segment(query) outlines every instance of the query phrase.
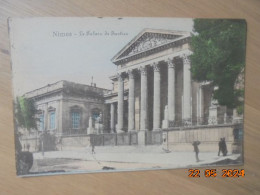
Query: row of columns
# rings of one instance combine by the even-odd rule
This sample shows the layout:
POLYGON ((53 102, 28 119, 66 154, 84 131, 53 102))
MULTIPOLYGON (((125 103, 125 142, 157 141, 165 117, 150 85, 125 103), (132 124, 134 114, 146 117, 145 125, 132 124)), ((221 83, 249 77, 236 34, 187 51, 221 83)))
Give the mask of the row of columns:
MULTIPOLYGON (((153 111, 153 130, 159 130, 161 127, 161 76, 159 62, 152 64, 154 72, 154 78, 153 111)), ((191 83, 190 62, 187 56, 183 55, 182 57, 183 61, 183 83, 184 87, 183 91, 184 103, 183 113, 184 119, 191 119, 191 83)), ((140 67, 141 79, 141 93, 140 126, 140 130, 147 130, 148 120, 147 122, 148 94, 147 71, 147 66, 142 66, 144 67, 140 67)), ((175 121, 175 66, 173 58, 167 60, 168 68, 168 115, 169 121, 175 121)), ((133 70, 129 70, 128 73, 129 77, 129 81, 128 114, 128 130, 134 132, 135 128, 135 78, 133 70)), ((123 132, 124 98, 124 80, 122 74, 118 74, 118 116, 117 132, 123 132)), ((114 112, 115 110, 113 102, 111 105, 111 129, 114 130, 115 128, 115 122, 114 124, 115 117, 114 112)))

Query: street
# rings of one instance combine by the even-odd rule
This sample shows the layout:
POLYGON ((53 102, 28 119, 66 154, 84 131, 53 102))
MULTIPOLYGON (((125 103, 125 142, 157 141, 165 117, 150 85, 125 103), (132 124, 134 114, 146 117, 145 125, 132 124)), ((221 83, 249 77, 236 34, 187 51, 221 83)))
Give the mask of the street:
POLYGON ((200 161, 196 163, 195 152, 166 152, 159 146, 146 146, 142 147, 138 146, 123 146, 117 147, 110 146, 108 147, 95 147, 95 152, 93 155, 90 147, 78 149, 62 151, 57 151, 45 152, 43 156, 42 153, 34 153, 34 161, 33 166, 30 171, 30 174, 39 174, 63 172, 91 172, 109 170, 125 170, 148 169, 156 168, 159 169, 176 168, 197 167, 209 164, 213 164, 224 160, 228 160, 232 161, 236 160, 239 156, 238 154, 229 154, 226 156, 218 156, 216 152, 203 152, 199 153, 199 157, 200 161))

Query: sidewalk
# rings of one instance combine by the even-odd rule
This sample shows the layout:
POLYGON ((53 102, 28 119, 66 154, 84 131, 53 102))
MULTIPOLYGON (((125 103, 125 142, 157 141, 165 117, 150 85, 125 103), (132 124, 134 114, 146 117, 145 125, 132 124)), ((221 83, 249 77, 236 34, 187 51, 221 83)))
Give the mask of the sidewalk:
POLYGON ((194 166, 200 166, 205 164, 209 164, 224 160, 226 159, 235 160, 239 157, 239 154, 229 154, 226 156, 217 156, 217 152, 203 152, 199 153, 199 157, 200 161, 196 162, 194 152, 171 152, 167 153, 162 150, 162 146, 142 146, 144 147, 136 146, 108 146, 104 147, 95 147, 95 154, 92 155, 91 148, 89 147, 76 150, 66 151, 59 151, 45 152, 43 157, 41 153, 34 153, 34 160, 47 159, 69 159, 89 161, 106 162, 129 163, 137 163, 150 164, 157 165, 161 167, 167 167, 176 168, 194 166))

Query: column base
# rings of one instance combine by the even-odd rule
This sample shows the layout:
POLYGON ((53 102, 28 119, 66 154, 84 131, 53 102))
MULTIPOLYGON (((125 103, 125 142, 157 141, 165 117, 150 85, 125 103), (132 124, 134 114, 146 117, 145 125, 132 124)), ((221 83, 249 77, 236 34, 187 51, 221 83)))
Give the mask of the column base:
POLYGON ((128 130, 128 132, 137 132, 135 129, 133 130, 128 130))
POLYGON ((168 141, 168 131, 166 131, 162 133, 162 137, 163 141, 162 146, 162 150, 167 153, 172 152, 169 150, 168 141))
POLYGON ((117 130, 116 133, 125 133, 125 131, 121 130, 117 130))
POLYGON ((113 129, 112 131, 112 129, 108 132, 111 133, 115 133, 117 132, 113 129))
POLYGON ((95 132, 94 128, 87 128, 87 132, 88 136, 90 134, 95 134, 94 130, 95 132))
POLYGON ((139 131, 138 132, 138 145, 143 146, 145 145, 145 136, 146 130, 141 130, 139 131))
POLYGON ((169 121, 167 120, 163 120, 162 123, 162 128, 165 129, 169 128, 169 121))

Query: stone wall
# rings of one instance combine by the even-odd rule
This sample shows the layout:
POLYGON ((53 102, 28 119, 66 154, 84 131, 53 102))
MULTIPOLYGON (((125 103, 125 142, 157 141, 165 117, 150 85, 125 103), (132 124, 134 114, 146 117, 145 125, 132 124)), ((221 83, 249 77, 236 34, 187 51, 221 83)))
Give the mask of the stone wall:
POLYGON ((118 134, 114 133, 108 134, 96 134, 90 135, 90 142, 96 146, 113 146, 118 145, 116 146, 129 145, 137 145, 138 143, 138 141, 137 132, 132 132, 130 133, 122 133, 118 134))
POLYGON ((232 153, 232 145, 234 142, 233 130, 233 126, 215 126, 211 127, 207 126, 209 127, 201 127, 194 129, 172 130, 174 131, 165 131, 168 137, 168 149, 172 151, 193 151, 192 141, 200 141, 201 143, 199 146, 199 150, 202 152, 214 152, 212 151, 218 152, 218 143, 220 139, 220 138, 225 137, 226 142, 228 151, 232 153))
MULTIPOLYGON (((211 127, 207 126, 203 126, 195 128, 188 128, 180 130, 149 131, 145 132, 145 141, 146 145, 158 145, 163 144, 163 148, 168 149, 173 152, 193 152, 192 141, 200 141, 201 143, 199 147, 200 152, 214 152, 218 153, 218 143, 221 138, 225 137, 228 153, 232 153, 234 145, 234 137, 233 132, 234 126, 230 125, 223 126, 217 125, 211 127)), ((136 132, 129 133, 125 133, 119 134, 114 133, 86 135, 74 135, 68 136, 56 137, 56 146, 55 150, 76 150, 91 146, 92 143, 96 146, 111 146, 134 145, 138 145, 138 138, 139 134, 136 132)), ((32 152, 39 151, 39 139, 33 138, 20 139, 24 151, 28 151, 27 147, 28 143, 30 146, 29 151, 32 152)))
POLYGON ((61 141, 57 145, 57 149, 60 150, 76 150, 81 148, 85 148, 90 146, 90 137, 88 136, 84 136, 80 135, 81 136, 60 137, 61 141))

